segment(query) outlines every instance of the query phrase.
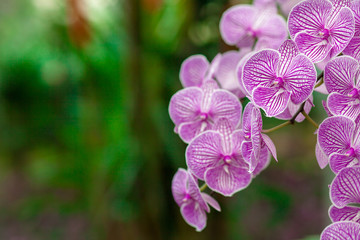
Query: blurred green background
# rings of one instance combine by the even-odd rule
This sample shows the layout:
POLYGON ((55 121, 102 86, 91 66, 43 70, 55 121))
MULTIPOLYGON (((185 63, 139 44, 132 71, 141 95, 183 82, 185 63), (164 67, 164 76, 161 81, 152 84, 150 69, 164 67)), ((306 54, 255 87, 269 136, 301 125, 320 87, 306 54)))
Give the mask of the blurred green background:
MULTIPOLYGON (((167 112, 170 97, 182 87, 178 77, 181 62, 190 55, 202 53, 211 60, 216 54, 230 49, 221 41, 218 25, 222 12, 230 6, 241 1, 212 0, 0 0, 0 239, 20 240, 45 239, 65 239, 69 240, 96 239, 270 239, 277 240, 304 239, 312 235, 318 235, 329 222, 327 211, 329 204, 327 187, 332 177, 328 169, 321 171, 317 164, 314 152, 316 139, 313 126, 305 122, 269 134, 278 148, 279 164, 273 160, 269 167, 253 181, 250 187, 230 198, 213 195, 222 205, 222 213, 214 211, 208 215, 208 227, 200 234, 184 222, 171 194, 171 180, 178 167, 186 167, 184 153, 186 146, 173 131, 174 126, 167 112)), ((318 109, 310 114, 319 122, 325 117, 320 101, 325 97, 314 95, 318 109)), ((265 119, 265 128, 274 126, 282 121, 265 119)))

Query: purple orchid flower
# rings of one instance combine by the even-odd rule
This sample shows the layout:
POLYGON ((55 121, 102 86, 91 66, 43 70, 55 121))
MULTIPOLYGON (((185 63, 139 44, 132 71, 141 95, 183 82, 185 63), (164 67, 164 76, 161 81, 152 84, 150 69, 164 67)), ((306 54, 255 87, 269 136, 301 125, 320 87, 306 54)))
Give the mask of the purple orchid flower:
POLYGON ((329 159, 330 167, 335 174, 339 173, 341 169, 354 166, 359 166, 360 152, 360 141, 359 124, 355 124, 355 122, 348 117, 338 116, 334 116, 326 119, 320 124, 318 132, 318 143, 321 149, 324 153, 329 159))
POLYGON ((257 40, 255 47, 256 50, 259 50, 259 46, 264 47, 277 49, 280 45, 287 37, 286 23, 282 17, 276 14, 273 7, 267 8, 257 7, 249 5, 237 5, 230 8, 224 12, 220 21, 220 29, 221 35, 225 42, 230 45, 235 45, 240 48, 253 46, 255 41, 257 40))
POLYGON ((344 222, 339 222, 333 223, 324 229, 321 235, 320 240, 359 240, 360 238, 360 224, 358 223, 347 221, 342 221, 344 222))
POLYGON ((218 63, 220 59, 215 57, 211 63, 207 60, 205 56, 199 54, 191 56, 184 60, 181 66, 180 71, 179 77, 183 87, 201 87, 203 83, 209 80, 213 79, 213 75, 218 63))
POLYGON ((307 0, 299 3, 293 8, 289 15, 288 26, 291 38, 295 41, 299 48, 300 52, 309 57, 312 62, 319 62, 325 59, 327 55, 331 58, 342 52, 348 44, 354 35, 355 24, 353 15, 351 11, 348 7, 350 6, 350 1, 338 0, 307 0))
POLYGON ((300 104, 310 97, 317 79, 315 67, 305 55, 299 53, 298 49, 294 41, 288 39, 280 46, 279 51, 269 49, 260 51, 252 56, 244 65, 242 80, 246 89, 250 94, 255 105, 263 109, 268 117, 272 117, 280 114, 285 110, 290 100, 295 104, 300 104))
POLYGON ((249 165, 249 172, 253 172, 255 170, 262 159, 261 154, 262 149, 267 149, 271 152, 277 162, 276 150, 274 145, 270 138, 264 134, 261 133, 262 127, 262 119, 261 114, 259 109, 257 108, 251 102, 246 105, 244 110, 243 117, 242 125, 244 136, 244 140, 241 146, 243 158, 249 165), (263 139, 266 138, 266 141, 263 139))
POLYGON ((201 193, 199 188, 195 180, 192 175, 183 169, 178 169, 172 181, 172 193, 175 201, 180 208, 181 213, 186 222, 190 225, 196 228, 197 231, 201 231, 205 228, 207 219, 206 212, 211 212, 208 204, 213 207, 218 211, 220 211, 220 207, 216 200, 212 198, 212 197, 205 193, 201 193))
POLYGON ((218 54, 220 59, 217 65, 217 69, 215 70, 214 75, 216 79, 220 84, 222 88, 231 92, 235 94, 239 98, 243 98, 247 95, 242 84, 238 80, 236 74, 237 67, 240 61, 246 54, 250 52, 250 49, 245 48, 240 51, 229 51, 222 54, 218 54))
POLYGON ((346 116, 354 120, 359 116, 360 112, 360 82, 359 77, 360 69, 359 63, 353 58, 349 56, 342 56, 334 59, 328 63, 325 69, 324 74, 324 82, 327 89, 330 94, 327 100, 327 106, 330 112, 334 115, 339 115, 346 116))
POLYGON ((353 12, 355 21, 355 32, 354 36, 351 40, 347 46, 343 51, 343 54, 351 56, 360 61, 360 0, 355 0, 351 2, 350 7, 353 12))
POLYGON ((169 112, 171 118, 175 124, 175 132, 179 133, 179 135, 184 142, 188 143, 197 135, 206 130, 210 130, 217 119, 226 117, 235 127, 240 122, 242 107, 237 97, 231 93, 225 90, 219 89, 215 81, 209 80, 203 84, 202 88, 196 87, 190 87, 180 90, 170 99, 169 112))
POLYGON ((330 197, 333 204, 329 210, 329 215, 333 222, 342 221, 351 221, 360 223, 360 206, 352 206, 348 204, 360 204, 360 167, 343 168, 339 173, 334 179, 330 187, 330 197))
POLYGON ((205 181, 209 188, 225 196, 231 196, 235 193, 245 188, 250 184, 252 177, 251 173, 249 173, 249 167, 242 157, 241 149, 241 145, 244 139, 244 134, 242 130, 234 130, 235 128, 228 119, 223 118, 218 120, 214 129, 205 132, 199 135, 191 141, 186 150, 186 158, 187 166, 196 177, 205 181))

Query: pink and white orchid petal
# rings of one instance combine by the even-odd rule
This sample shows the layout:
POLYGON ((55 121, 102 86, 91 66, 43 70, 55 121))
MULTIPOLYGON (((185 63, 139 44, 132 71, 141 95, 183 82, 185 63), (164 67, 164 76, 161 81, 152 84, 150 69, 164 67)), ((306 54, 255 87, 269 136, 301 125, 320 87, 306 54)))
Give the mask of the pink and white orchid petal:
POLYGON ((344 221, 351 221, 355 222, 360 223, 360 209, 359 207, 347 206, 343 208, 338 208, 335 206, 331 206, 329 210, 329 216, 333 222, 344 221))
POLYGON ((336 174, 337 174, 344 168, 348 167, 359 166, 359 160, 353 156, 349 156, 345 154, 342 154, 334 153, 330 155, 329 160, 331 170, 336 174))
POLYGON ((319 145, 326 155, 329 156, 333 153, 345 154, 348 149, 350 148, 353 135, 353 132, 355 128, 355 123, 349 118, 341 116, 333 116, 335 117, 330 117, 326 119, 320 124, 318 132, 318 141, 319 145))
POLYGON ((178 125, 184 122, 188 122, 196 120, 201 107, 201 101, 203 94, 200 88, 194 87, 183 89, 174 94, 170 101, 169 107, 169 111, 170 117, 175 124, 178 125))
POLYGON ((284 76, 284 80, 286 83, 286 87, 291 93, 291 99, 294 104, 299 104, 305 101, 311 95, 315 85, 317 77, 316 69, 306 56, 300 54, 295 57, 291 63, 287 72, 284 76))
POLYGON ((295 36, 294 40, 296 43, 298 47, 300 52, 306 55, 313 63, 317 63, 322 61, 326 58, 330 51, 332 47, 332 46, 328 40, 316 35, 314 36, 304 32, 300 32, 295 36))
POLYGON ((218 162, 223 152, 222 147, 222 139, 221 135, 217 132, 211 130, 201 134, 194 139, 188 146, 186 150, 186 162, 188 167, 193 174, 199 179, 204 180, 204 174, 207 169, 215 166, 218 162))
POLYGON ((328 97, 327 101, 327 105, 330 111, 333 115, 337 115, 346 116, 354 120, 359 116, 360 112, 360 101, 358 98, 346 96, 338 93, 336 92, 332 92, 328 97))
POLYGON ((354 58, 347 56, 340 56, 330 61, 326 66, 324 72, 324 82, 329 93, 335 92, 346 95, 352 91, 355 86, 354 78, 355 79, 357 72, 359 68, 359 64, 354 58))
MULTIPOLYGON (((248 35, 248 29, 251 29, 252 25, 255 20, 256 15, 258 11, 253 7, 249 5, 238 5, 233 7, 232 7, 225 11, 222 16, 220 22, 220 32, 223 39, 228 45, 238 45, 239 43, 243 43, 239 45, 249 45, 248 47, 251 47, 254 40, 251 36, 248 35)), ((243 46, 241 47, 247 47, 243 46)))
POLYGON ((360 167, 354 167, 350 168, 343 168, 340 172, 335 178, 332 183, 330 187, 330 197, 332 202, 336 207, 341 208, 345 207, 346 205, 355 203, 356 204, 360 203, 360 167))
POLYGON ((216 210, 220 212, 221 210, 221 208, 219 204, 214 198, 209 195, 205 193, 201 193, 202 196, 206 203, 208 204, 216 210))
POLYGON ((359 240, 360 228, 360 224, 355 222, 347 221, 340 221, 342 222, 337 222, 333 223, 325 228, 321 234, 320 239, 321 240, 359 240))
POLYGON ((231 196, 235 193, 246 188, 250 183, 252 178, 250 173, 246 169, 235 167, 231 165, 218 165, 220 166, 213 167, 208 169, 205 174, 205 181, 210 189, 221 194, 225 196, 231 196))
POLYGON ((300 32, 306 31, 308 33, 316 34, 325 24, 328 17, 332 12, 333 5, 329 1, 325 0, 308 0, 298 3, 292 10, 289 15, 288 22, 288 26, 291 38, 294 39, 295 35, 300 32))
MULTIPOLYGON (((343 51, 344 56, 345 55, 348 55, 355 58, 355 59, 359 61, 360 59, 360 36, 354 36, 351 40, 347 46, 343 51)), ((359 32, 360 34, 360 31, 359 32)))
POLYGON ((281 55, 278 66, 278 70, 277 71, 280 76, 281 76, 285 75, 293 59, 300 53, 298 48, 296 44, 293 40, 287 40, 283 42, 279 49, 280 56, 281 55))
POLYGON ((178 128, 178 132, 181 139, 186 143, 188 143, 198 135, 204 131, 212 129, 212 123, 211 123, 204 121, 199 120, 192 122, 188 122, 180 124, 178 128))
POLYGON ((179 168, 173 178, 171 188, 172 188, 172 192, 175 202, 179 205, 177 206, 181 206, 183 202, 183 200, 187 191, 188 173, 186 170, 179 168))
POLYGON ((226 118, 236 127, 239 123, 241 119, 242 106, 238 98, 233 94, 228 91, 219 89, 212 94, 210 104, 209 114, 213 121, 216 121, 221 118, 226 118))
POLYGON ((266 39, 271 39, 275 42, 279 42, 280 43, 286 40, 288 35, 287 30, 287 28, 285 20, 279 15, 275 14, 270 11, 262 11, 259 17, 257 18, 263 18, 258 28, 256 28, 257 35, 259 39, 265 38, 266 39))
POLYGON ((317 142, 316 146, 315 151, 316 158, 319 165, 321 169, 323 169, 328 165, 329 161, 328 155, 327 157, 326 155, 321 148, 317 142))
POLYGON ((278 63, 280 58, 280 54, 274 50, 263 50, 253 55, 248 59, 243 68, 243 74, 242 78, 244 86, 250 94, 256 86, 262 86, 266 87, 270 86, 277 76, 276 71, 278 63))
POLYGON ((277 115, 281 113, 285 110, 288 103, 290 99, 290 94, 288 91, 281 89, 272 88, 266 87, 257 87, 253 92, 253 100, 256 105, 261 108, 265 111, 267 117, 272 117, 277 115))
POLYGON ((328 27, 330 31, 330 34, 333 47, 331 50, 330 55, 331 58, 334 57, 343 51, 350 41, 354 35, 355 29, 355 21, 352 13, 350 9, 346 8, 342 8, 337 15, 337 16, 334 21, 330 23, 328 27))
POLYGON ((198 54, 200 55, 194 55, 187 58, 182 64, 180 70, 180 78, 181 82, 184 87, 201 86, 204 80, 204 78, 209 67, 209 63, 205 56, 198 54))
POLYGON ((253 177, 257 176, 260 172, 267 168, 267 167, 270 163, 271 157, 270 151, 269 151, 267 146, 265 144, 260 150, 259 160, 258 163, 256 167, 252 173, 253 177))
POLYGON ((207 216, 206 217, 206 212, 200 207, 198 202, 189 200, 191 201, 182 205, 180 209, 182 215, 185 221, 191 226, 195 227, 198 232, 202 231, 206 226, 207 216))
POLYGON ((277 158, 276 148, 272 140, 267 135, 263 134, 262 133, 262 138, 264 142, 266 145, 266 146, 269 150, 271 154, 274 158, 277 162, 278 161, 277 158))

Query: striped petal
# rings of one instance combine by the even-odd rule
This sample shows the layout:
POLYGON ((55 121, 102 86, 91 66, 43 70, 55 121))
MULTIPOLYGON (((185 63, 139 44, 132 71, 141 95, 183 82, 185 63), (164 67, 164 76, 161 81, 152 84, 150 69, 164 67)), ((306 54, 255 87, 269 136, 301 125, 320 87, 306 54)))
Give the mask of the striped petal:
POLYGON ((359 116, 360 112, 360 102, 359 98, 351 97, 337 93, 338 92, 333 92, 328 96, 327 103, 328 108, 333 115, 339 115, 348 117, 354 120, 359 116))
POLYGON ((256 167, 252 173, 253 177, 257 176, 260 172, 264 170, 270 164, 271 156, 270 152, 265 144, 261 149, 258 163, 256 167))
POLYGON ((253 92, 253 97, 254 103, 265 111, 267 117, 272 117, 277 115, 284 111, 290 99, 290 94, 288 91, 281 89, 272 88, 266 87, 257 87, 253 92))
POLYGON ((347 206, 343 208, 338 208, 335 206, 331 206, 329 210, 329 216, 333 222, 344 221, 351 221, 360 223, 360 208, 358 207, 347 206))
POLYGON ((330 187, 330 197, 333 204, 334 205, 339 208, 342 208, 349 204, 360 204, 360 167, 353 167, 351 168, 346 168, 342 169, 338 175, 334 179, 330 187))
POLYGON ((315 151, 317 161, 321 169, 323 169, 327 166, 329 162, 329 158, 328 157, 323 151, 317 142, 316 146, 315 151))
POLYGON ((359 162, 358 159, 353 156, 351 156, 344 154, 342 154, 334 153, 330 155, 329 161, 331 170, 336 174, 337 174, 343 169, 347 167, 359 166, 359 162))
POLYGON ((358 223, 347 221, 343 221, 341 222, 337 222, 330 225, 325 228, 321 234, 320 239, 321 240, 359 240, 360 230, 360 224, 358 223))
POLYGON ((350 119, 346 117, 338 116, 333 116, 335 117, 330 117, 326 119, 320 124, 318 132, 318 141, 319 145, 324 152, 328 156, 334 153, 345 154, 348 149, 350 148, 353 135, 353 132, 355 128, 355 123, 350 119))
POLYGON ((180 71, 180 79, 183 86, 186 87, 196 86, 200 87, 202 84, 204 80, 204 78, 209 67, 209 63, 205 56, 198 54, 200 55, 195 55, 191 56, 184 61, 181 66, 180 71))
POLYGON ((180 209, 182 215, 185 221, 191 226, 196 228, 196 231, 200 232, 201 231, 206 227, 206 223, 207 219, 206 212, 200 207, 198 202, 190 200, 190 201, 182 205, 180 209))
POLYGON ((280 46, 279 51, 279 52, 281 56, 279 61, 278 68, 277 72, 282 76, 285 75, 290 65, 292 60, 300 53, 298 48, 296 44, 293 40, 287 40, 280 46))

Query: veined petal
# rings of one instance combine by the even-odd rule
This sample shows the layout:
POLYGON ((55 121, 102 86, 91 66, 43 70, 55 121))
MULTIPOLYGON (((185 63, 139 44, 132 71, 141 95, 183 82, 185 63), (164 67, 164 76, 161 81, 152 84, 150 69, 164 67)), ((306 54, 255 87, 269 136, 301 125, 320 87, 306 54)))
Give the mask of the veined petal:
POLYGON ((292 60, 300 53, 298 48, 296 44, 293 40, 287 40, 280 46, 279 51, 280 55, 281 55, 278 66, 278 73, 282 76, 286 73, 290 65, 292 60))
POLYGON ((326 58, 332 47, 332 46, 328 40, 316 35, 317 36, 314 36, 304 32, 300 32, 295 36, 294 40, 296 43, 298 47, 300 52, 303 53, 314 63, 320 62, 326 58))
POLYGON ((169 114, 173 122, 178 125, 184 122, 194 121, 197 119, 201 106, 201 101, 203 94, 200 88, 194 87, 183 89, 174 94, 170 101, 169 108, 169 114))
POLYGON ((228 45, 237 45, 239 42, 244 41, 245 38, 249 37, 247 30, 251 28, 257 14, 257 10, 253 7, 249 5, 238 5, 233 7, 232 7, 225 11, 222 16, 220 22, 220 32, 223 39, 228 45))
POLYGON ((181 168, 180 167, 174 176, 172 182, 172 192, 175 202, 180 206, 182 205, 184 197, 185 197, 187 190, 188 174, 186 170, 181 168))
POLYGON ((205 56, 198 54, 200 55, 194 55, 187 58, 182 64, 180 70, 180 79, 183 86, 186 87, 196 86, 200 87, 202 84, 207 71, 209 67, 209 63, 205 56))
POLYGON ((276 71, 280 55, 277 51, 273 50, 263 50, 255 54, 250 57, 245 64, 243 70, 243 80, 244 86, 249 93, 251 93, 253 89, 259 86, 270 86, 273 80, 277 78, 276 71))
POLYGON ((360 224, 355 222, 345 221, 340 221, 342 222, 337 222, 333 223, 325 228, 321 234, 320 240, 359 240, 360 228, 360 224))
POLYGON ((329 161, 331 170, 336 174, 337 174, 344 168, 348 167, 359 166, 359 160, 353 156, 349 156, 345 154, 342 154, 334 153, 330 155, 329 161))
POLYGON ((243 143, 241 145, 241 152, 244 159, 244 161, 250 165, 251 156, 253 148, 252 146, 252 142, 250 141, 243 141, 243 143))
POLYGON ((331 15, 332 9, 332 5, 329 1, 325 0, 309 0, 298 3, 292 10, 289 15, 288 26, 291 38, 294 39, 295 35, 300 32, 304 31, 308 33, 316 33, 325 25, 327 17, 331 15))
POLYGON ((336 92, 332 92, 328 97, 327 101, 327 105, 330 111, 333 115, 337 115, 346 116, 354 120, 359 116, 360 112, 360 99, 343 95, 336 92))
POLYGON ((344 50, 344 49, 348 44, 354 35, 355 29, 355 21, 352 13, 350 9, 346 8, 342 8, 338 14, 334 21, 329 24, 330 35, 332 38, 332 43, 333 47, 331 51, 330 57, 333 57, 337 55, 344 50))
POLYGON ((276 161, 278 161, 277 158, 276 148, 272 140, 267 135, 263 134, 262 133, 262 138, 267 147, 272 155, 276 161))
POLYGON ((353 203, 357 204, 360 203, 360 167, 353 167, 351 168, 345 168, 340 171, 333 181, 330 187, 330 197, 333 204, 334 205, 339 208, 342 208, 349 204, 353 203))
POLYGON ((197 121, 192 122, 188 122, 180 124, 178 128, 178 132, 181 139, 186 143, 188 143, 194 138, 201 133, 212 128, 212 124, 206 121, 197 120, 197 121))
POLYGON ((268 117, 272 117, 277 115, 284 111, 290 99, 290 94, 288 91, 281 89, 272 88, 266 87, 257 87, 253 92, 253 99, 255 104, 259 107, 263 109, 268 117))
POLYGON ((231 139, 231 135, 235 128, 233 124, 226 118, 221 118, 215 123, 214 127, 214 131, 216 131, 220 133, 222 137, 222 145, 223 153, 227 155, 230 155, 232 152, 232 146, 231 139))
POLYGON ((326 155, 321 148, 317 142, 316 146, 315 151, 317 161, 321 169, 323 169, 328 165, 329 161, 328 155, 327 157, 326 155))
POLYGON ((319 145, 326 155, 328 156, 333 153, 345 154, 348 149, 350 148, 353 135, 353 132, 355 128, 355 123, 350 119, 346 117, 340 116, 333 116, 335 117, 330 117, 326 119, 320 124, 318 132, 318 141, 319 145))
POLYGON ((350 7, 350 4, 351 0, 330 0, 334 7, 337 8, 350 7))
POLYGON ((359 61, 360 59, 360 36, 354 36, 351 40, 347 46, 343 51, 343 54, 348 55, 355 58, 355 59, 359 61))
POLYGON ((329 216, 333 222, 344 221, 351 221, 360 223, 360 208, 358 207, 347 206, 343 208, 338 208, 335 206, 331 206, 329 210, 329 216))
POLYGON ((188 179, 187 186, 187 190, 192 199, 198 203, 201 208, 207 212, 210 212, 210 209, 206 202, 203 198, 202 196, 198 185, 191 173, 188 173, 188 179))
POLYGON ((180 209, 182 215, 185 221, 191 226, 195 227, 198 232, 202 231, 206 226, 207 217, 205 211, 200 207, 198 202, 194 201, 190 201, 187 203, 182 205, 180 209))
POLYGON ((357 71, 359 68, 359 64, 354 58, 346 56, 340 56, 330 61, 326 66, 324 72, 324 82, 329 93, 335 92, 346 95, 352 91, 355 86, 354 80, 356 76, 357 71))
POLYGON ((215 121, 218 119, 222 118, 226 118, 236 127, 239 123, 241 118, 242 106, 239 101, 237 97, 233 94, 225 90, 221 90, 219 89, 214 92, 211 97, 209 113, 213 120, 215 121))
POLYGON ((219 193, 225 196, 231 196, 235 193, 245 188, 250 184, 251 180, 251 175, 246 169, 235 167, 231 165, 221 165, 216 167, 210 168, 206 171, 205 176, 205 181, 210 189, 219 193))
POLYGON ((307 57, 301 54, 296 56, 291 63, 289 67, 288 71, 284 77, 284 82, 286 82, 286 87, 291 93, 291 99, 293 103, 298 104, 302 103, 308 98, 309 98, 313 90, 317 77, 316 70, 314 66, 307 57))
POLYGON ((211 130, 201 134, 191 141, 186 150, 186 161, 187 165, 193 174, 199 179, 204 180, 204 174, 207 169, 216 165, 220 159, 223 151, 222 148, 222 139, 221 135, 217 132, 211 130))
POLYGON ((219 211, 221 211, 220 205, 219 204, 214 198, 209 195, 205 193, 201 193, 201 194, 203 198, 206 202, 208 204, 216 210, 219 211))
MULTIPOLYGON (((242 121, 242 128, 244 133, 248 136, 252 135, 251 134, 251 117, 252 109, 255 107, 253 103, 249 102, 245 107, 244 109, 242 121)), ((248 140, 250 140, 249 138, 248 140)))
POLYGON ((244 160, 242 153, 242 144, 244 140, 245 142, 244 134, 241 128, 238 130, 234 131, 231 136, 232 150, 232 155, 231 155, 234 161, 234 166, 239 167, 246 169, 248 168, 248 165, 244 160))
POLYGON ((258 163, 256 167, 252 173, 253 177, 254 177, 257 175, 266 168, 270 164, 271 156, 270 151, 269 151, 267 146, 265 145, 261 147, 260 152, 259 159, 258 163))

